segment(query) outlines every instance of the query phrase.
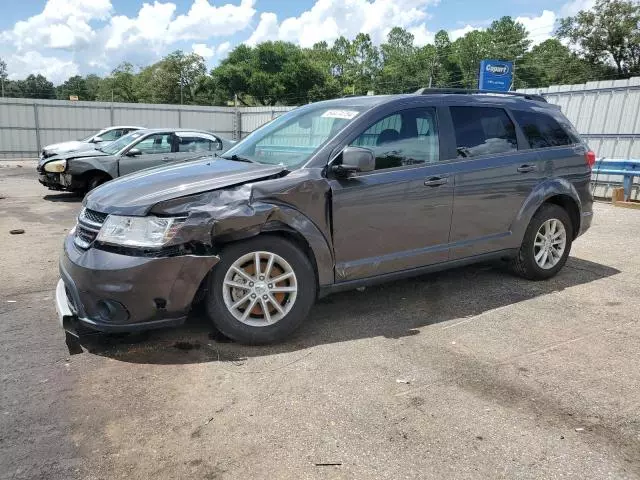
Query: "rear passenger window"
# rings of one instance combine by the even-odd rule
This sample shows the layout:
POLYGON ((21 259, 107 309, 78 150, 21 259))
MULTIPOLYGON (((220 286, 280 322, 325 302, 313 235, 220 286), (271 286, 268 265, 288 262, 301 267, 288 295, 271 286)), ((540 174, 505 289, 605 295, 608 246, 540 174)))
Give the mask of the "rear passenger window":
POLYGON ((453 122, 455 131, 457 152, 458 158, 466 158, 507 152, 517 150, 517 141, 514 124, 503 109, 487 107, 450 107, 453 122))
POLYGON ((548 148, 573 144, 575 141, 555 119, 546 114, 528 111, 513 111, 514 116, 528 140, 530 144, 531 148, 548 148))

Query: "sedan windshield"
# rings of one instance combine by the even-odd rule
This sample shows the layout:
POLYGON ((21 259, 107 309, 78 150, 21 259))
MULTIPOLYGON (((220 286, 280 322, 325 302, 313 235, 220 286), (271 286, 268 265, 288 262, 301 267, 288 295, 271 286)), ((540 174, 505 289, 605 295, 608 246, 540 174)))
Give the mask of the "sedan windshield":
POLYGON ((130 144, 134 141, 140 138, 144 133, 140 131, 136 131, 123 136, 116 140, 106 145, 100 147, 99 150, 110 155, 114 155, 130 144))
POLYGON ((223 155, 223 158, 244 159, 259 163, 284 165, 289 168, 299 165, 309 160, 314 153, 329 139, 333 137, 357 116, 365 107, 348 105, 343 107, 337 106, 328 107, 325 103, 300 108, 287 113, 270 122, 252 133, 242 141, 223 155))

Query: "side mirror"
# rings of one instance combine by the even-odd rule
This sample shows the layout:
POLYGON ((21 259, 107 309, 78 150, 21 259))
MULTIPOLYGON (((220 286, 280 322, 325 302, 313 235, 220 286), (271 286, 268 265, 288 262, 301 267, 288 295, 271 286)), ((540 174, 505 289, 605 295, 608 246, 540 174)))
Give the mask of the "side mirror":
POLYGON ((131 157, 133 157, 141 155, 143 153, 137 148, 131 148, 126 154, 126 156, 131 157))
POLYGON ((97 137, 92 137, 94 138, 90 141, 93 143, 100 143, 104 141, 101 136, 95 136, 97 137))
POLYGON ((358 147, 348 146, 341 152, 342 160, 341 164, 336 165, 332 165, 331 169, 337 176, 346 177, 350 176, 355 173, 362 172, 369 172, 375 170, 375 158, 374 154, 370 149, 358 147))

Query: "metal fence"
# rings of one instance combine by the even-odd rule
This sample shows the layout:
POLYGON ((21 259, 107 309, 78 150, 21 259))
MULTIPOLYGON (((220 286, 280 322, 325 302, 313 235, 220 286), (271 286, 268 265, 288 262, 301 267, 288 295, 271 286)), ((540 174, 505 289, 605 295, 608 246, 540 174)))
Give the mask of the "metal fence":
POLYGON ((114 125, 133 125, 147 127, 189 128, 210 130, 229 138, 240 139, 261 125, 294 107, 211 107, 203 106, 118 103, 0 98, 0 158, 36 158, 43 147, 49 144, 83 138, 107 126, 114 125))

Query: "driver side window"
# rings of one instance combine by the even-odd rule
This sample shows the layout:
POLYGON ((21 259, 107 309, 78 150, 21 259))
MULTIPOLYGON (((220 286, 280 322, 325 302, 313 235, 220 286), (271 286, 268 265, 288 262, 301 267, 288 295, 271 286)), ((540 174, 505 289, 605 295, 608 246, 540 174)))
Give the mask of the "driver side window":
POLYGON ((132 147, 138 149, 143 154, 153 154, 170 153, 172 149, 171 147, 172 141, 172 135, 168 133, 166 134, 158 134, 150 135, 132 147))
POLYGON ((412 165, 437 162, 439 158, 439 146, 436 114, 434 108, 419 108, 394 113, 380 120, 366 130, 349 145, 353 146, 364 147, 372 150, 376 160, 376 170, 404 167, 412 165))

